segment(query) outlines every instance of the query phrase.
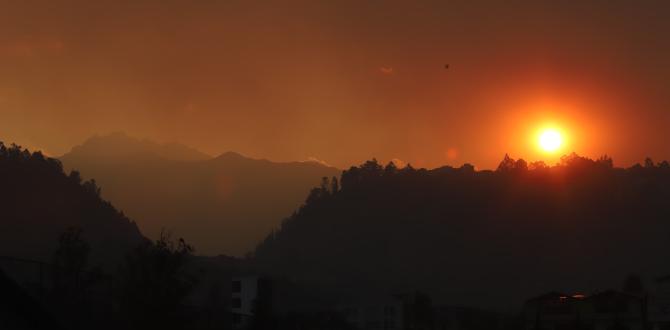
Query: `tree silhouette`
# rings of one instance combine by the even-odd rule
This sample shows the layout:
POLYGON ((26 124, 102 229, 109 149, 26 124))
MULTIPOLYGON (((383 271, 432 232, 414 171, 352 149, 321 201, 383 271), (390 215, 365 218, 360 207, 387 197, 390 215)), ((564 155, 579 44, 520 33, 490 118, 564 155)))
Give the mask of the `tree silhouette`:
POLYGON ((144 243, 128 255, 126 261, 121 270, 120 305, 131 329, 148 329, 152 328, 167 329, 183 329, 187 327, 190 316, 185 300, 195 284, 195 278, 187 272, 186 265, 193 253, 193 248, 182 239, 175 242, 171 240, 169 234, 162 234, 159 240, 144 243))
POLYGON ((646 157, 644 161, 644 167, 648 169, 654 168, 655 166, 655 165, 653 161, 650 157, 646 157))
POLYGON ((332 177, 331 180, 331 186, 330 188, 331 194, 336 194, 339 190, 339 183, 337 177, 332 177))
POLYGON ((68 227, 65 232, 60 235, 58 248, 56 250, 54 256, 54 271, 56 286, 63 290, 68 291, 68 294, 74 294, 74 292, 80 289, 81 285, 82 275, 88 264, 88 260, 90 252, 90 245, 82 238, 82 229, 78 227, 68 227))
POLYGON ((497 171, 503 172, 512 171, 516 168, 516 164, 515 160, 511 158, 508 154, 505 154, 503 160, 502 160, 497 168, 497 171))
POLYGON ((531 170, 538 170, 540 171, 545 170, 549 168, 544 161, 534 161, 536 162, 531 162, 528 167, 531 170))
POLYGON ((613 159, 610 157, 606 155, 603 155, 596 160, 596 163, 606 168, 613 168, 613 159))

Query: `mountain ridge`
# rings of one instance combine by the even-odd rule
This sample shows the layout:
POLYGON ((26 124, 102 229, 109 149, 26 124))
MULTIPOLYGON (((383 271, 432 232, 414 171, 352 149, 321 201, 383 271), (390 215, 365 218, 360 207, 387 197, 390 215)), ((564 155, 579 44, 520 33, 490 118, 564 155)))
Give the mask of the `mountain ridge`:
POLYGON ((276 162, 265 159, 253 159, 236 152, 229 151, 206 159, 188 161, 162 158, 158 153, 125 152, 143 150, 137 146, 139 139, 122 137, 112 143, 115 151, 107 155, 103 143, 75 148, 60 159, 66 168, 79 170, 84 178, 95 178, 102 188, 102 194, 138 222, 141 229, 151 237, 156 237, 164 229, 172 231, 174 235, 182 236, 195 246, 198 252, 210 255, 227 254, 241 256, 252 250, 254 245, 268 233, 277 228, 281 220, 295 211, 309 191, 325 177, 339 176, 341 170, 314 162, 276 162))
POLYGON ((105 135, 95 135, 87 139, 81 144, 75 146, 69 151, 57 158, 66 161, 70 158, 75 157, 81 154, 94 154, 99 157, 110 158, 135 154, 152 154, 164 159, 183 161, 200 161, 213 158, 212 156, 191 147, 175 142, 159 143, 149 139, 141 139, 129 136, 124 132, 116 132, 105 135))

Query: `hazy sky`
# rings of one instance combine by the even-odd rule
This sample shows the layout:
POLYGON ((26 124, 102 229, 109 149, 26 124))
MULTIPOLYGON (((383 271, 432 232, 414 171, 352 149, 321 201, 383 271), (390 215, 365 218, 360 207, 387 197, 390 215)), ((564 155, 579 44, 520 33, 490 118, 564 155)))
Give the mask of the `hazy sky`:
POLYGON ((254 157, 278 160, 304 160, 311 156, 343 168, 373 157, 386 161, 395 157, 418 166, 459 165, 467 161, 481 168, 494 167, 506 152, 529 160, 552 159, 537 152, 532 140, 538 128, 549 123, 560 127, 568 137, 566 149, 592 157, 610 153, 618 165, 628 165, 648 155, 658 160, 670 157, 670 1, 314 1, 148 1, 126 0, 102 1, 0 0, 0 139, 46 150, 51 155, 60 155, 93 134, 120 131, 161 141, 178 141, 212 154, 232 150, 254 157))

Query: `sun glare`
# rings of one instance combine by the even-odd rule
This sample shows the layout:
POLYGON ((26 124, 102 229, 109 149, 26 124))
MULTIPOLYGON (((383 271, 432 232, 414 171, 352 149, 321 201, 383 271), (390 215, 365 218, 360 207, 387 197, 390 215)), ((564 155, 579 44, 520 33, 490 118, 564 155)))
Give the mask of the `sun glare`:
POLYGON ((554 129, 546 129, 541 132, 539 138, 539 145, 542 150, 546 152, 553 152, 557 150, 562 146, 563 140, 560 132, 554 129))

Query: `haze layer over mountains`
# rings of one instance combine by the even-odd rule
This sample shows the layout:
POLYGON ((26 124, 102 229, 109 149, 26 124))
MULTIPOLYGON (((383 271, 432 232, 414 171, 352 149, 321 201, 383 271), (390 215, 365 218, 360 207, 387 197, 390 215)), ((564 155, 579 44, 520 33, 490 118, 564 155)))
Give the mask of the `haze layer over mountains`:
POLYGON ((173 236, 182 237, 195 246, 198 254, 213 255, 223 254, 240 256, 250 251, 260 240, 277 227, 282 219, 291 214, 303 203, 310 189, 318 185, 322 177, 339 176, 340 170, 314 162, 301 162, 281 163, 248 158, 234 152, 230 152, 214 157, 179 144, 161 144, 146 140, 140 140, 121 133, 115 133, 110 135, 93 137, 60 158, 66 169, 77 169, 85 179, 94 179, 102 189, 102 196, 110 201, 137 223, 141 231, 150 238, 157 238, 162 230, 172 231, 173 236))

